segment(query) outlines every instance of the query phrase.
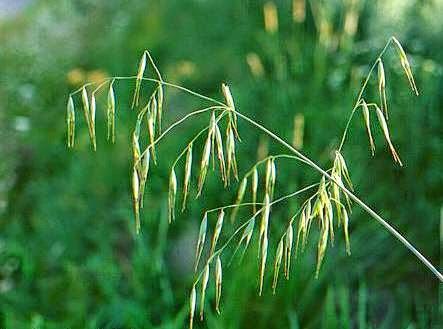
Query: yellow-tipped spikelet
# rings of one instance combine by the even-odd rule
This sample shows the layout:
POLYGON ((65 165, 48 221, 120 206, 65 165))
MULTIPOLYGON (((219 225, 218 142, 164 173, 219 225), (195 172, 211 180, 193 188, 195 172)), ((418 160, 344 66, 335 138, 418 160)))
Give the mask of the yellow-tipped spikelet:
POLYGON ((235 140, 232 125, 228 123, 226 133, 226 137, 227 169, 226 167, 227 175, 227 179, 229 183, 230 180, 231 170, 236 180, 237 179, 238 181, 238 175, 236 158, 235 149, 235 140))
POLYGON ((276 253, 274 265, 274 275, 272 287, 273 291, 273 294, 275 294, 277 285, 280 268, 283 255, 283 248, 284 244, 283 242, 283 238, 282 238, 279 243, 277 248, 276 253))
POLYGON ((133 109, 136 106, 138 106, 139 100, 140 89, 144 73, 146 66, 146 52, 144 52, 141 59, 139 63, 137 76, 136 78, 136 82, 133 99, 132 106, 133 109))
POLYGON ((235 202, 236 208, 235 206, 231 214, 231 222, 232 224, 235 220, 239 207, 238 205, 242 202, 246 189, 247 185, 247 178, 245 177, 240 184, 237 194, 237 197, 235 202))
POLYGON ((189 188, 191 179, 192 163, 192 149, 193 145, 191 142, 188 146, 187 150, 185 168, 184 176, 183 191, 182 211, 184 211, 186 207, 187 197, 189 192, 189 188))
POLYGON ((66 118, 68 135, 68 148, 72 148, 74 147, 75 133, 75 113, 74 104, 73 100, 71 96, 69 96, 67 106, 67 114, 66 118))
POLYGON ((207 213, 205 213, 200 225, 199 233, 198 238, 196 250, 196 257, 194 269, 195 271, 197 270, 204 246, 206 236, 207 228, 207 213))
POLYGON ((221 261, 219 256, 217 256, 215 270, 215 281, 216 301, 216 310, 219 315, 220 313, 220 303, 222 287, 222 266, 221 261))
POLYGON ((377 105, 376 110, 377 116, 381 127, 385 138, 388 145, 392 154, 392 156, 395 162, 396 162, 401 166, 403 165, 402 164, 401 160, 394 147, 391 141, 391 140, 388 127, 386 121, 382 112, 378 106, 377 105))
POLYGON ((418 97, 419 94, 418 89, 417 89, 410 65, 405 52, 402 46, 398 40, 394 37, 391 38, 394 42, 397 48, 399 55, 401 64, 403 68, 408 80, 412 90, 418 97))
POLYGON ((114 80, 113 79, 109 86, 107 101, 107 141, 111 140, 113 144, 115 141, 115 95, 113 87, 114 80))
POLYGON ((175 220, 175 203, 177 191, 177 180, 174 168, 171 169, 171 170, 169 182, 168 205, 169 215, 169 223, 170 223, 175 220))

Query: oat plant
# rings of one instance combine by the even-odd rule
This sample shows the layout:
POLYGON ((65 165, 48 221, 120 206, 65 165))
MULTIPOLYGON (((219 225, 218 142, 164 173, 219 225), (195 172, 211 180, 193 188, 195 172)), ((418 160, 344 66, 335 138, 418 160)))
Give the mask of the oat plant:
POLYGON ((324 170, 312 160, 256 120, 245 115, 237 108, 228 85, 221 84, 222 101, 205 96, 181 86, 165 81, 148 51, 143 52, 136 76, 108 78, 99 83, 88 83, 69 95, 67 109, 68 148, 74 147, 76 120, 76 103, 81 104, 92 146, 96 151, 96 95, 107 91, 107 138, 110 142, 115 143, 116 85, 127 80, 135 82, 132 105, 138 116, 132 134, 132 194, 136 233, 140 234, 144 193, 149 184, 148 176, 159 155, 156 145, 183 123, 198 116, 207 116, 208 122, 178 153, 169 170, 168 215, 170 224, 176 219, 178 210, 185 212, 192 186, 193 171, 198 171, 198 178, 195 185, 197 198, 204 197, 204 184, 212 166, 219 174, 224 187, 228 188, 233 181, 239 181, 235 203, 204 211, 202 216, 195 255, 195 276, 190 295, 189 327, 192 328, 195 317, 203 318, 208 286, 210 281, 215 285, 215 309, 219 313, 222 293, 223 269, 234 255, 244 256, 254 234, 258 240, 258 292, 261 296, 264 286, 264 276, 267 270, 273 272, 271 288, 275 294, 281 272, 286 279, 290 278, 292 258, 304 251, 312 227, 318 230, 316 277, 318 275, 329 245, 334 243, 336 226, 342 230, 347 254, 351 253, 349 230, 350 215, 353 203, 362 208, 369 216, 377 221, 406 247, 443 283, 443 276, 419 251, 394 228, 356 195, 343 151, 350 124, 357 112, 361 112, 362 129, 367 130, 370 154, 374 155, 376 147, 372 134, 372 128, 380 129, 394 162, 401 167, 402 162, 390 136, 384 58, 389 47, 395 48, 412 93, 419 95, 407 56, 400 43, 395 37, 391 37, 371 67, 358 94, 330 168, 324 170), (286 153, 271 155, 257 162, 242 175, 236 157, 236 146, 242 139, 237 125, 240 120, 268 136, 276 143, 284 147, 286 153), (286 195, 275 195, 275 186, 278 176, 277 165, 282 159, 298 162, 321 174, 320 181, 286 195), (211 105, 193 110, 162 130, 165 88, 173 88, 192 95, 211 105), (283 231, 277 236, 271 236, 269 227, 273 206, 298 197, 302 206, 288 219, 283 231), (370 79, 377 79, 379 99, 370 99, 366 91, 370 79), (141 92, 143 84, 154 84, 154 91, 145 99, 141 92), (240 207, 250 208, 250 217, 237 219, 240 207), (234 225, 234 233, 223 239, 222 232, 227 225, 234 225), (278 240, 277 250, 270 250, 269 243, 270 238, 278 240), (155 73, 154 77, 145 77, 146 67, 151 67, 155 73), (196 140, 202 140, 203 149, 196 149, 196 140), (227 246, 235 245, 229 258, 227 246), (269 254, 274 253, 273 264, 269 264, 269 254), (379 123, 371 125, 372 120, 379 123))

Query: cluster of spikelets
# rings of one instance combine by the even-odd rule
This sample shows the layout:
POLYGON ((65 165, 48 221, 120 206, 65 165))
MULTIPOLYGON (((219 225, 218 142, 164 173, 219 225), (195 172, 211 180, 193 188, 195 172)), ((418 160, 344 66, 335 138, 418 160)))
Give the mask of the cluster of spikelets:
MULTIPOLYGON (((275 250, 272 289, 275 294, 282 265, 285 278, 289 280, 294 241, 294 224, 298 219, 294 255, 305 249, 313 222, 318 228, 316 277, 318 276, 328 245, 334 243, 334 226, 342 227, 344 235, 346 252, 350 255, 349 216, 351 205, 349 194, 353 189, 347 165, 341 151, 349 125, 348 121, 340 146, 336 152, 332 168, 326 171, 319 182, 279 198, 274 196, 277 177, 276 160, 284 158, 294 159, 310 165, 311 161, 300 153, 272 155, 254 164, 240 181, 235 203, 206 211, 201 222, 196 249, 195 270, 196 274, 190 297, 190 327, 192 328, 196 309, 197 291, 200 287, 200 318, 203 319, 206 295, 212 267, 215 285, 215 308, 219 313, 222 288, 222 253, 233 240, 238 239, 232 258, 241 247, 243 258, 255 231, 258 235, 259 294, 262 294, 269 250, 270 229, 269 228, 272 206, 316 188, 315 192, 304 200, 301 207, 289 220, 275 250), (222 245, 219 241, 223 230, 226 212, 230 212, 231 225, 235 225, 239 207, 252 207, 252 216, 238 226, 234 232, 222 245), (210 239, 206 261, 200 265, 208 233, 208 220, 213 212, 218 214, 210 239), (248 189, 250 193, 250 201, 244 202, 248 189), (257 202, 259 193, 263 193, 263 202, 257 202), (263 181, 260 185, 260 172, 263 181)), ((143 206, 143 198, 151 160, 155 165, 157 161, 156 145, 170 130, 192 116, 210 112, 209 124, 190 140, 171 166, 169 180, 168 204, 169 222, 175 221, 179 184, 177 174, 179 161, 184 158, 181 211, 185 210, 189 198, 194 155, 194 147, 196 139, 206 136, 200 159, 196 196, 201 196, 212 158, 213 169, 218 167, 223 184, 227 188, 233 176, 238 182, 239 172, 236 159, 236 142, 240 140, 237 123, 237 117, 247 118, 236 110, 229 87, 223 83, 224 104, 184 88, 164 81, 149 53, 145 51, 140 61, 137 75, 133 77, 116 77, 104 80, 88 96, 88 84, 70 94, 67 107, 68 147, 74 147, 75 127, 74 95, 81 92, 81 100, 92 147, 96 149, 95 119, 96 107, 95 94, 108 83, 107 108, 107 139, 115 142, 115 111, 116 103, 114 85, 116 80, 135 79, 135 87, 132 108, 139 108, 132 139, 133 162, 132 179, 133 204, 137 234, 140 230, 140 210, 143 206), (161 133, 161 126, 164 101, 164 86, 171 86, 216 103, 217 105, 194 111, 174 123, 161 133), (139 107, 141 86, 144 80, 155 83, 156 87, 147 100, 145 105, 139 107), (143 77, 148 59, 157 75, 156 79, 143 77), (225 119, 225 133, 223 138, 221 130, 221 119, 225 119), (142 140, 145 135, 146 142, 142 152, 142 140)), ((382 58, 385 50, 392 42, 398 50, 401 63, 413 91, 418 93, 405 52, 396 38, 392 37, 372 67, 362 87, 349 121, 356 110, 361 109, 368 134, 372 155, 375 150, 370 124, 370 111, 375 110, 383 133, 395 161, 401 165, 401 161, 391 141, 387 123, 388 115, 386 93, 386 81, 382 58), (380 104, 366 101, 363 96, 368 81, 377 67, 380 104)), ((271 133, 251 119, 246 119, 265 132, 271 133)))

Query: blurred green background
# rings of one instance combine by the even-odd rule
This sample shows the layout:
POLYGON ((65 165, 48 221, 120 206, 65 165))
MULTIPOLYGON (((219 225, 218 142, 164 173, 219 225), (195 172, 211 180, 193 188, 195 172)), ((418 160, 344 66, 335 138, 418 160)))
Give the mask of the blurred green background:
MULTIPOLYGON (((295 115, 304 120, 302 151, 325 167, 329 165, 365 73, 391 35, 396 35, 407 50, 421 95, 413 97, 394 50, 388 50, 385 64, 392 136, 405 165, 402 169, 394 165, 378 128, 376 133, 377 155, 371 159, 361 116, 354 119, 344 151, 358 195, 381 213, 436 265, 440 266, 440 217, 442 202, 442 161, 443 51, 443 1, 285 0, 275 2, 204 0, 159 1, 89 0, 1 0, 0 11, 0 328, 181 328, 186 327, 194 251, 199 223, 204 210, 234 201, 236 185, 225 191, 213 173, 202 198, 191 202, 189 209, 168 226, 166 206, 169 163, 208 118, 184 125, 160 145, 161 162, 151 173, 142 220, 142 236, 134 233, 129 177, 131 157, 130 138, 136 115, 129 109, 133 83, 117 83, 117 143, 110 146, 105 139, 104 99, 98 100, 98 152, 92 153, 82 116, 79 112, 75 150, 66 150, 65 108, 68 93, 84 83, 115 75, 134 75, 143 49, 150 49, 166 79, 221 100, 220 84, 224 81, 230 84, 238 109, 292 142, 295 115)), ((345 256, 342 233, 338 230, 336 247, 329 248, 319 279, 315 279, 316 238, 314 233, 304 254, 295 261, 290 281, 281 280, 276 296, 271 295, 271 270, 266 277, 265 295, 257 297, 257 262, 255 252, 249 252, 241 265, 225 266, 221 316, 214 313, 212 285, 204 323, 196 321, 197 328, 441 328, 441 288, 436 278, 381 226, 355 207, 351 219, 351 256, 345 256)), ((243 141, 237 149, 241 174, 266 152, 275 153, 283 151, 244 123, 239 123, 243 141)), ((319 180, 318 175, 301 165, 283 161, 278 164, 277 195, 282 195, 319 180)), ((166 91, 166 124, 203 104, 199 101, 170 89, 166 91)), ((275 251, 278 233, 302 200, 295 200, 273 210, 271 248, 275 251)), ((370 81, 368 97, 378 101, 376 80, 370 81)))

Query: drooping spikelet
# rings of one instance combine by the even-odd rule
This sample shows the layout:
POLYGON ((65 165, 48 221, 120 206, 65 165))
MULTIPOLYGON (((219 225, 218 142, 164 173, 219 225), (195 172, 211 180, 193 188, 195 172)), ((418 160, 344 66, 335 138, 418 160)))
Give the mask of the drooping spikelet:
POLYGON ((267 255, 268 243, 268 239, 267 234, 265 234, 262 239, 260 254, 260 265, 259 284, 259 296, 261 296, 263 289, 264 276, 266 265, 267 255))
POLYGON ((386 119, 388 118, 387 97, 386 99, 386 81, 384 68, 382 60, 380 58, 377 60, 378 64, 378 85, 381 108, 384 113, 385 113, 386 119))
POLYGON ((175 204, 177 189, 177 180, 174 168, 171 169, 171 170, 169 182, 168 205, 169 215, 169 223, 170 223, 175 220, 175 204))
POLYGON ((236 208, 235 206, 231 214, 231 222, 232 224, 235 220, 239 207, 239 205, 242 201, 246 190, 247 184, 247 177, 245 177, 240 184, 237 194, 237 197, 235 202, 236 208))
POLYGON ((235 144, 235 140, 232 125, 228 123, 226 133, 227 166, 226 165, 227 178, 228 184, 230 180, 231 171, 232 171, 234 176, 238 181, 238 175, 236 157, 235 144))
POLYGON ((132 182, 133 202, 133 206, 135 218, 136 226, 136 233, 139 234, 140 232, 140 218, 139 209, 140 205, 139 198, 139 187, 140 189, 139 183, 139 179, 137 171, 135 167, 133 169, 132 178, 132 182))
POLYGON ((205 212, 204 216, 201 222, 199 232, 196 250, 196 257, 194 269, 195 271, 197 270, 204 246, 206 236, 207 228, 207 213, 205 212))
POLYGON ((274 275, 272 287, 273 291, 273 294, 275 294, 277 285, 280 268, 283 255, 283 244, 284 246, 283 239, 282 239, 281 238, 277 248, 276 253, 274 264, 274 275))
POLYGON ((198 198, 201 194, 203 188, 207 173, 209 165, 211 152, 212 139, 211 138, 212 134, 209 131, 205 144, 204 148, 200 165, 200 171, 198 181, 198 189, 197 196, 198 198))
POLYGON ((222 229, 224 218, 225 213, 223 209, 221 209, 219 213, 216 225, 214 231, 211 243, 211 246, 209 256, 210 257, 214 254, 217 243, 222 229))
POLYGON ((72 148, 74 147, 75 133, 75 115, 74 104, 73 100, 71 96, 69 96, 67 106, 67 114, 66 118, 68 135, 68 148, 72 148))
POLYGON ((107 140, 111 140, 113 144, 115 141, 115 95, 113 87, 114 80, 112 80, 109 86, 107 101, 107 140))
POLYGON ((254 167, 252 175, 252 184, 251 189, 252 187, 252 201, 254 205, 253 206, 253 210, 254 214, 256 213, 257 209, 256 205, 257 199, 258 181, 258 172, 256 167, 254 167))
POLYGON ((220 313, 220 303, 222 287, 222 266, 221 261, 219 256, 217 256, 215 270, 215 281, 216 301, 216 310, 219 315, 220 313))
POLYGON ((419 94, 418 89, 417 89, 410 65, 405 52, 402 46, 398 40, 394 37, 391 38, 394 42, 397 48, 399 55, 401 64, 404 70, 407 77, 412 90, 418 97, 419 94))
POLYGON ((192 161, 192 148, 193 144, 191 142, 188 146, 187 150, 185 168, 184 176, 183 191, 182 211, 184 211, 186 207, 187 197, 189 192, 189 188, 191 179, 192 161))
POLYGON ((391 140, 388 127, 386 121, 382 112, 378 106, 377 105, 376 110, 377 116, 384 135, 386 141, 389 147, 392 154, 392 156, 395 162, 396 162, 401 166, 403 165, 402 164, 401 160, 394 147, 391 141, 391 140))
POLYGON ((372 155, 376 154, 375 153, 375 144, 372 136, 370 124, 370 115, 369 110, 367 104, 363 99, 362 102, 362 112, 366 128, 369 140, 371 152, 372 155))
POLYGON ((139 63, 137 76, 136 77, 136 82, 133 99, 132 105, 132 109, 133 108, 138 105, 139 101, 139 97, 141 84, 146 66, 146 52, 144 52, 141 59, 139 63))
POLYGON ((190 296, 190 301, 189 299, 190 304, 189 321, 189 328, 192 329, 193 327, 193 323, 195 311, 196 303, 196 293, 195 284, 192 288, 190 296))
POLYGON ((293 239, 293 232, 292 221, 291 221, 286 231, 285 236, 285 242, 284 263, 284 273, 287 280, 289 280, 290 267, 292 251, 293 239))
POLYGON ((146 151, 140 161, 141 162, 140 175, 140 194, 139 198, 140 202, 140 207, 143 208, 143 205, 144 193, 148 175, 150 163, 150 152, 146 151))
POLYGON ((201 291, 200 311, 200 319, 203 320, 204 310, 205 301, 205 297, 207 286, 208 284, 210 271, 209 264, 206 264, 202 277, 202 279, 201 286, 202 284, 201 291))

